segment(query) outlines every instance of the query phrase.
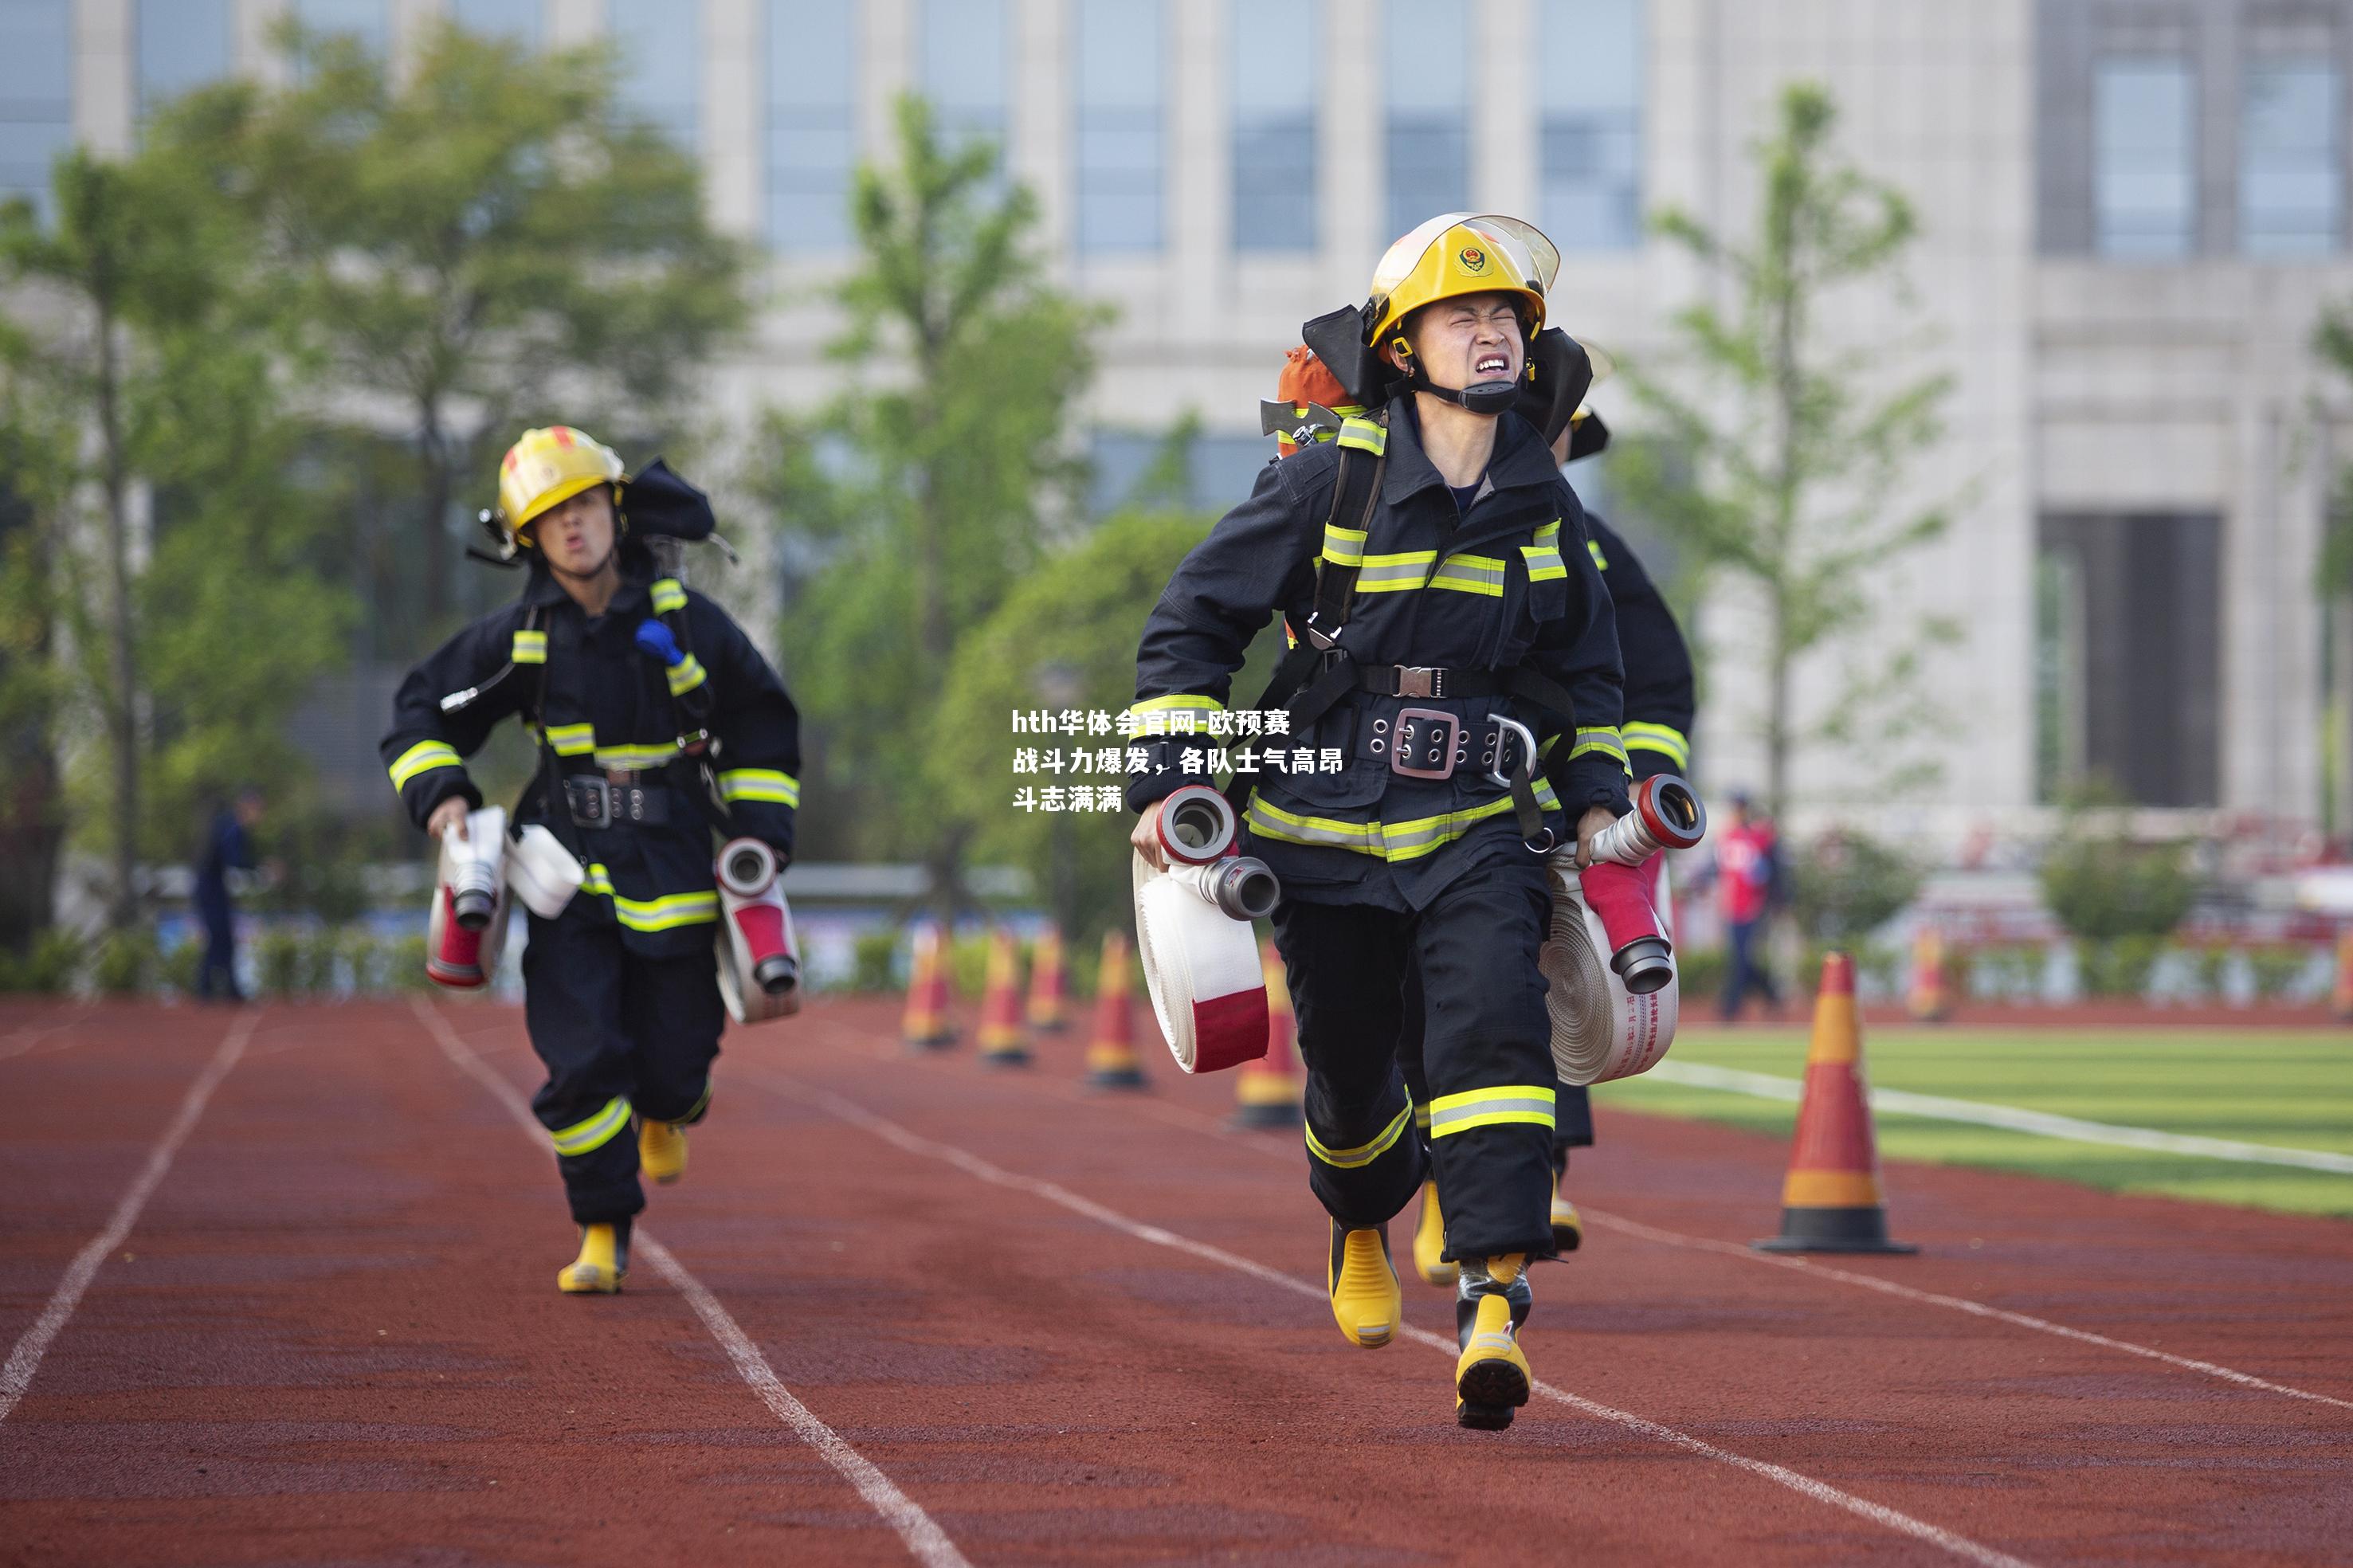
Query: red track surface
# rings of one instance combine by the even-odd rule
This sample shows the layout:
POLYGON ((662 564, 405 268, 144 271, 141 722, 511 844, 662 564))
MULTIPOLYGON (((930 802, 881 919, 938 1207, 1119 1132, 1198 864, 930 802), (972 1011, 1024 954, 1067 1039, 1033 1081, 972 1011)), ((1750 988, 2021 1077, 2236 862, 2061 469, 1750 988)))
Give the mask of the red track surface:
MULTIPOLYGON (((2324 1403, 1673 1238, 1737 1241, 1771 1230, 1783 1148, 1724 1129, 1604 1113, 1601 1148, 1577 1163, 1593 1223, 1584 1252, 1540 1271, 1528 1347, 1540 1378, 1590 1405, 1540 1398, 1500 1436, 1452 1426, 1448 1353, 1409 1340, 1370 1355, 1343 1343, 1320 1300, 1322 1232, 1294 1137, 1223 1131, 1231 1084, 1157 1071, 1151 1097, 1093 1096, 1076 1086, 1079 1040, 1050 1042, 1027 1073, 901 1054, 891 1008, 849 1002, 732 1039, 688 1181, 656 1194, 648 1221, 791 1391, 973 1563, 2342 1563, 2353 1549, 2353 1403, 2324 1403)), ((902 1535, 746 1383, 690 1299, 641 1259, 619 1299, 562 1299, 551 1277, 571 1248, 549 1156, 405 1007, 269 1008, 125 1241, 110 1254, 0 1429, 0 1561, 11 1563, 904 1563, 902 1535)), ((2353 1402, 2353 1226, 2078 1190, 1982 1172, 1891 1168, 1896 1229, 1927 1253, 1843 1267, 2353 1402)), ((0 1010, 0 1092, 12 1111, 0 1158, 0 1350, 16 1346, 136 1178, 233 1021, 227 1013, 110 1007, 0 1010)), ((537 1076, 514 1011, 453 1005, 440 1011, 491 1072, 526 1091, 537 1076)), ((1447 1298, 1409 1281, 1409 1320, 1451 1339, 1447 1298)))

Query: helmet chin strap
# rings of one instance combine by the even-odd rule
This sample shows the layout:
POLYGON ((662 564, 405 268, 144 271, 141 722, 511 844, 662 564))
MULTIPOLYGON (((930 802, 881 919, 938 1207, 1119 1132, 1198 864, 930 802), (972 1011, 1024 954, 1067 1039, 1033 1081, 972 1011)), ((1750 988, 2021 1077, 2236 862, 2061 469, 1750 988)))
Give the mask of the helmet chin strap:
POLYGON ((1470 413, 1493 417, 1513 409, 1520 393, 1518 378, 1480 382, 1460 389, 1442 387, 1430 381, 1409 344, 1400 335, 1394 343, 1395 351, 1403 363, 1406 388, 1459 405, 1470 413))

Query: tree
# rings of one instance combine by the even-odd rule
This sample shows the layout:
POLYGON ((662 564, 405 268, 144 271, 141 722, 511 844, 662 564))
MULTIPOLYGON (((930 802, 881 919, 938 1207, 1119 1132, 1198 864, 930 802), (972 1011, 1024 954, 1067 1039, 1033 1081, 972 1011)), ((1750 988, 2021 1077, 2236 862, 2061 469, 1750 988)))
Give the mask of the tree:
MULTIPOLYGON (((1896 190, 1835 159, 1831 142, 1836 110, 1820 87, 1799 84, 1785 91, 1774 136, 1757 149, 1763 187, 1755 237, 1735 246, 1680 211, 1662 214, 1656 226, 1730 290, 1730 310, 1702 300, 1674 318, 1694 384, 1683 390, 1639 369, 1630 377, 1652 438, 1627 444, 1619 474, 1630 504, 1683 543, 1702 573, 1728 577, 1752 590, 1763 611, 1762 647, 1754 651, 1768 693, 1763 725, 1768 808, 1784 809, 1792 752, 1814 740, 1852 738, 1863 713, 1889 721, 1872 731, 1881 743, 1922 711, 1910 699, 1923 647, 1882 645, 1827 721, 1808 724, 1796 710, 1792 679, 1799 661, 1871 624, 1874 578, 1891 561, 1943 532, 1948 519, 1942 507, 1905 511, 1895 504, 1910 460, 1938 441, 1951 376, 1935 373, 1883 391, 1891 344, 1834 349, 1820 340, 1830 296, 1847 285, 1891 281, 1917 227, 1911 206, 1896 190)), ((1933 618, 1921 628, 1923 644, 1951 640, 1951 624, 1933 618)))
POLYGON ((962 645, 1038 561, 1050 518, 1072 513, 1082 468, 1066 451, 1067 413, 1092 370, 1092 336, 1106 314, 1049 286, 1029 245, 1035 205, 1025 187, 997 188, 996 152, 985 143, 948 149, 920 99, 899 103, 896 163, 860 169, 853 203, 860 263, 837 292, 849 325, 828 351, 851 384, 830 405, 807 417, 775 414, 768 422, 772 459, 761 488, 793 532, 792 547, 818 564, 786 617, 783 635, 797 693, 811 721, 813 771, 827 782, 810 796, 856 802, 854 821, 815 816, 811 826, 853 853, 884 854, 919 847, 942 904, 956 904, 969 817, 946 806, 941 791, 1000 793, 997 778, 965 773, 944 783, 932 766, 948 714, 942 695, 972 656, 962 645))
POLYGON ((351 398, 354 429, 385 433, 384 398, 395 399, 413 455, 416 510, 400 541, 422 532, 424 626, 406 629, 408 642, 437 634, 450 607, 454 541, 467 527, 453 513, 461 487, 489 500, 491 460, 524 422, 571 422, 650 435, 670 418, 706 360, 747 320, 746 249, 708 226, 698 166, 653 127, 615 116, 616 61, 604 48, 535 53, 515 40, 438 26, 398 81, 353 39, 280 35, 301 68, 299 85, 279 92, 239 82, 207 89, 181 116, 233 180, 291 287, 290 302, 351 398))

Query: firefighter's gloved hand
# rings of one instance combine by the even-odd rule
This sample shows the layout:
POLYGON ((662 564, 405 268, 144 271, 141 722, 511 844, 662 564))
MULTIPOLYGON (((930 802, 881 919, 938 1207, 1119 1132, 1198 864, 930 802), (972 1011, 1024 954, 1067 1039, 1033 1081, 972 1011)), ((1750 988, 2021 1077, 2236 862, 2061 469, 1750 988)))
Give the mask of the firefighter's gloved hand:
POLYGON ((666 667, 676 668, 686 658, 670 627, 659 619, 649 618, 638 625, 634 639, 640 650, 660 660, 666 667))

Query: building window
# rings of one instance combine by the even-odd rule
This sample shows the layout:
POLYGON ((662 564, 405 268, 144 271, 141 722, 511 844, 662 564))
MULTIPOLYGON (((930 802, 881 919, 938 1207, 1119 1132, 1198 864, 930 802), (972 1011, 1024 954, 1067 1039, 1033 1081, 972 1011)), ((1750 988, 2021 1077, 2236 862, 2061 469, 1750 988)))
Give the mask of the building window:
POLYGON ((1317 240, 1317 122, 1321 57, 1318 0, 1235 0, 1231 13, 1233 122, 1232 153, 1233 245, 1239 252, 1311 252, 1317 240))
POLYGON ((2164 259, 2186 257, 2193 250, 2196 230, 2196 92, 2191 67, 2186 57, 2113 53, 2095 62, 2094 83, 2094 169, 2096 250, 2117 258, 2164 259))
POLYGON ((51 207, 50 172, 54 159, 72 142, 71 61, 71 19, 69 0, 16 0, 0 5, 0 202, 17 196, 28 198, 46 221, 51 207))
POLYGON ((1542 225, 1563 251, 1632 249, 1641 243, 1640 156, 1643 67, 1641 0, 1544 0, 1540 49, 1542 225))
POLYGON ((2247 255, 2271 257, 2313 256, 2338 249, 2343 173, 2340 155, 2340 76, 2335 62, 2325 55, 2257 55, 2247 60, 2242 74, 2239 183, 2241 246, 2247 255))
POLYGON ((2047 515, 2042 521, 2037 590, 2037 773, 2046 799, 2087 782, 2103 785, 2136 804, 2157 806, 2210 806, 2219 800, 2221 669, 2221 520, 2212 514, 2047 515))
POLYGON ((448 0, 448 16, 450 21, 474 33, 509 37, 528 47, 536 47, 540 37, 542 0, 448 0))
POLYGON ((386 0, 290 0, 287 10, 307 31, 322 36, 339 36, 355 39, 368 51, 380 57, 386 51, 386 0))
POLYGON ((620 63, 619 98, 629 114, 656 127, 689 153, 701 150, 699 107, 701 44, 697 5, 670 0, 608 0, 607 27, 620 63))
POLYGON ((1162 233, 1164 15, 1160 0, 1077 0, 1077 239, 1080 251, 1089 253, 1156 250, 1162 233))
POLYGON ((231 71, 233 32, 230 0, 140 0, 135 15, 135 62, 138 107, 142 117, 166 101, 206 83, 227 77, 231 71))
POLYGON ((1467 72, 1472 19, 1468 0, 1392 0, 1385 8, 1386 146, 1388 174, 1388 236, 1394 239, 1439 214, 1465 209, 1470 204, 1467 72))
POLYGON ((954 146, 982 140, 997 145, 1001 158, 1008 142, 1008 18, 1004 0, 923 0, 920 21, 918 79, 947 142, 954 146))
POLYGON ((850 184, 856 150, 855 119, 857 68, 855 7, 837 0, 768 0, 766 11, 766 184, 768 232, 771 244, 782 251, 821 254, 845 251, 851 244, 849 212, 850 184))

